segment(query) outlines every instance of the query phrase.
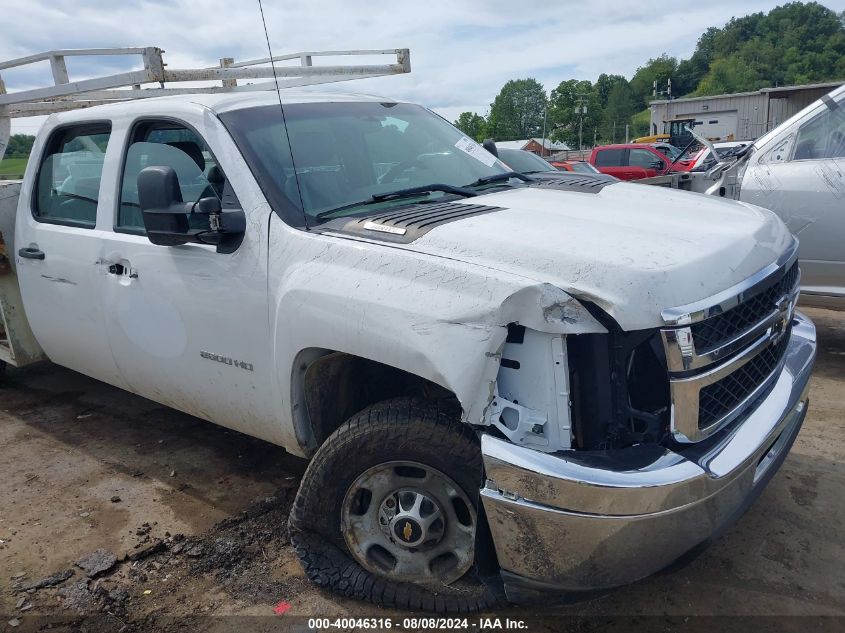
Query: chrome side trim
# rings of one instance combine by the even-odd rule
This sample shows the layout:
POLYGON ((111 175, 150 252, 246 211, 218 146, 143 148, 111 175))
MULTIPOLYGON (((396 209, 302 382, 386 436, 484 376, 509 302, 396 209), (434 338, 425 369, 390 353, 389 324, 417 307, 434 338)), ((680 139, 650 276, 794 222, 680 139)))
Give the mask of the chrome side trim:
POLYGON ((787 270, 797 260, 798 250, 798 240, 793 238, 793 243, 777 260, 745 280, 712 297, 681 306, 667 309, 662 311, 661 316, 666 326, 680 326, 692 324, 720 314, 738 305, 751 296, 765 289, 778 281, 775 273, 780 269, 787 270))

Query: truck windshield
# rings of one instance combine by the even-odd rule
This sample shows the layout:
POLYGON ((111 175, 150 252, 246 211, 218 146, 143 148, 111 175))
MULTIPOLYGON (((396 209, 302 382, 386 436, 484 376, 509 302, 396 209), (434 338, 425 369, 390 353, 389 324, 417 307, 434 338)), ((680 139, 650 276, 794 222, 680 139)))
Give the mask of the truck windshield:
MULTIPOLYGON (((310 218, 309 225, 321 218, 351 215, 373 208, 362 206, 381 194, 434 184, 462 187, 485 177, 509 171, 508 167, 443 119, 422 107, 410 104, 368 102, 291 103, 284 106, 285 128, 278 105, 241 109, 221 114, 220 118, 229 130, 271 204, 287 222, 302 225, 303 212, 310 218)), ((454 195, 445 190, 419 194, 427 199, 454 195)), ((407 203, 406 198, 384 200, 379 207, 407 203)))

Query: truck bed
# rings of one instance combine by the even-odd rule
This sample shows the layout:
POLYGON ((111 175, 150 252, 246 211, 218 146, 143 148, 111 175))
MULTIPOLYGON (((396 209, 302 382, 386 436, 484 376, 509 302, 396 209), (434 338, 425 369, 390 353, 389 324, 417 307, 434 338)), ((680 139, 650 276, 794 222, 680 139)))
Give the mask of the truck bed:
POLYGON ((0 361, 16 366, 22 366, 44 359, 44 355, 32 332, 25 314, 15 268, 15 253, 14 242, 16 213, 21 186, 21 181, 0 181, 0 361))

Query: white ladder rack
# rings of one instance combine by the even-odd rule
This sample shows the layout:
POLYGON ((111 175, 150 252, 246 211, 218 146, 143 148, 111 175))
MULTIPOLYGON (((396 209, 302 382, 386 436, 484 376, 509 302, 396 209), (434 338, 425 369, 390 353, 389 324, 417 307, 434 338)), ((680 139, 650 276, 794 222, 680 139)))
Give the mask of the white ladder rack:
POLYGON ((407 73, 411 70, 409 49, 343 50, 333 51, 309 51, 238 62, 231 58, 220 58, 219 66, 193 69, 168 69, 163 60, 163 50, 156 47, 127 47, 54 50, 0 62, 0 160, 9 141, 11 118, 42 115, 115 102, 178 94, 212 93, 297 87, 407 73), (70 80, 65 59, 84 56, 140 56, 143 69, 79 80, 70 80), (3 71, 45 62, 49 62, 53 81, 52 85, 7 93, 2 77, 3 71), (313 60, 327 57, 349 58, 349 63, 316 65, 313 60), (382 64, 365 64, 363 58, 388 55, 390 62, 382 64), (186 82, 220 82, 215 85, 187 86, 186 82), (238 84, 239 80, 272 80, 256 83, 238 84), (159 84, 151 87, 142 87, 147 84, 159 84))

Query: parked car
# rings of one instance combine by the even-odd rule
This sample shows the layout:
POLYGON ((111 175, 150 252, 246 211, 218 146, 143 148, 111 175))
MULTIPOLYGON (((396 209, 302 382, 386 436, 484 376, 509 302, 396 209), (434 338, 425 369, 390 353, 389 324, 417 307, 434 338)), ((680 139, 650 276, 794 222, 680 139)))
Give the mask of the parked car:
POLYGON ((680 153, 680 155, 670 167, 669 170, 675 172, 687 172, 691 170, 699 160, 701 158, 709 151, 705 146, 696 145, 680 153))
POLYGON ((587 162, 583 161, 566 161, 567 166, 572 166, 572 169, 561 168, 557 166, 563 163, 550 163, 537 155, 524 150, 504 149, 496 148, 496 154, 503 162, 516 171, 536 179, 555 179, 560 171, 575 171, 581 173, 588 173, 597 178, 617 180, 610 176, 604 175, 587 162))
POLYGON ((845 87, 840 87, 808 107, 753 143, 738 189, 738 199, 772 209, 800 240, 799 256, 802 270, 801 288, 803 303, 845 309, 845 87))
MULTIPOLYGON (((540 599, 547 592, 598 592, 649 576, 720 535, 750 505, 782 463, 803 423, 816 347, 813 323, 794 309, 797 290, 796 240, 773 213, 742 203, 559 171, 551 180, 522 176, 425 107, 379 97, 282 91, 270 93, 195 94, 104 105, 51 115, 36 138, 22 183, 0 183, 0 221, 8 267, 0 282, 6 336, 0 346, 9 363, 45 358, 149 399, 268 441, 309 460, 290 512, 289 535, 308 578, 322 587, 385 606, 462 613, 540 599)), ((654 170, 660 154, 625 145, 592 153, 599 165, 654 170)), ((802 156, 824 150, 816 122, 796 131, 802 156)), ((765 169, 781 157, 767 144, 765 169)))
POLYGON ((602 174, 595 166, 584 160, 565 160, 563 161, 555 161, 551 163, 553 167, 561 171, 595 174, 602 174))
POLYGON ((717 160, 723 159, 740 149, 750 145, 751 141, 728 141, 724 142, 712 143, 718 157, 714 157, 711 151, 706 148, 698 154, 695 161, 688 171, 704 171, 716 164, 717 160))
POLYGON ((675 160, 679 158, 683 152, 682 148, 675 147, 667 142, 656 142, 651 144, 657 150, 671 160, 675 160))
MULTIPOLYGON (((801 301, 806 304, 845 309, 845 217, 842 212, 845 191, 845 87, 838 87, 744 148, 741 142, 720 143, 712 148, 720 156, 719 163, 705 164, 687 173, 667 175, 650 183, 663 187, 676 188, 749 202, 770 209, 780 217, 800 240, 799 257, 801 264, 801 301)), ((708 141, 699 135, 699 139, 705 146, 708 141)))
POLYGON ((594 148, 589 159, 590 164, 594 166, 602 173, 611 175, 623 180, 632 180, 653 177, 665 173, 672 160, 653 146, 649 144, 613 144, 594 148))
POLYGON ((535 175, 539 173, 556 173, 557 171, 550 163, 538 155, 528 151, 522 150, 497 148, 497 154, 499 159, 509 166, 513 170, 524 174, 535 175))

